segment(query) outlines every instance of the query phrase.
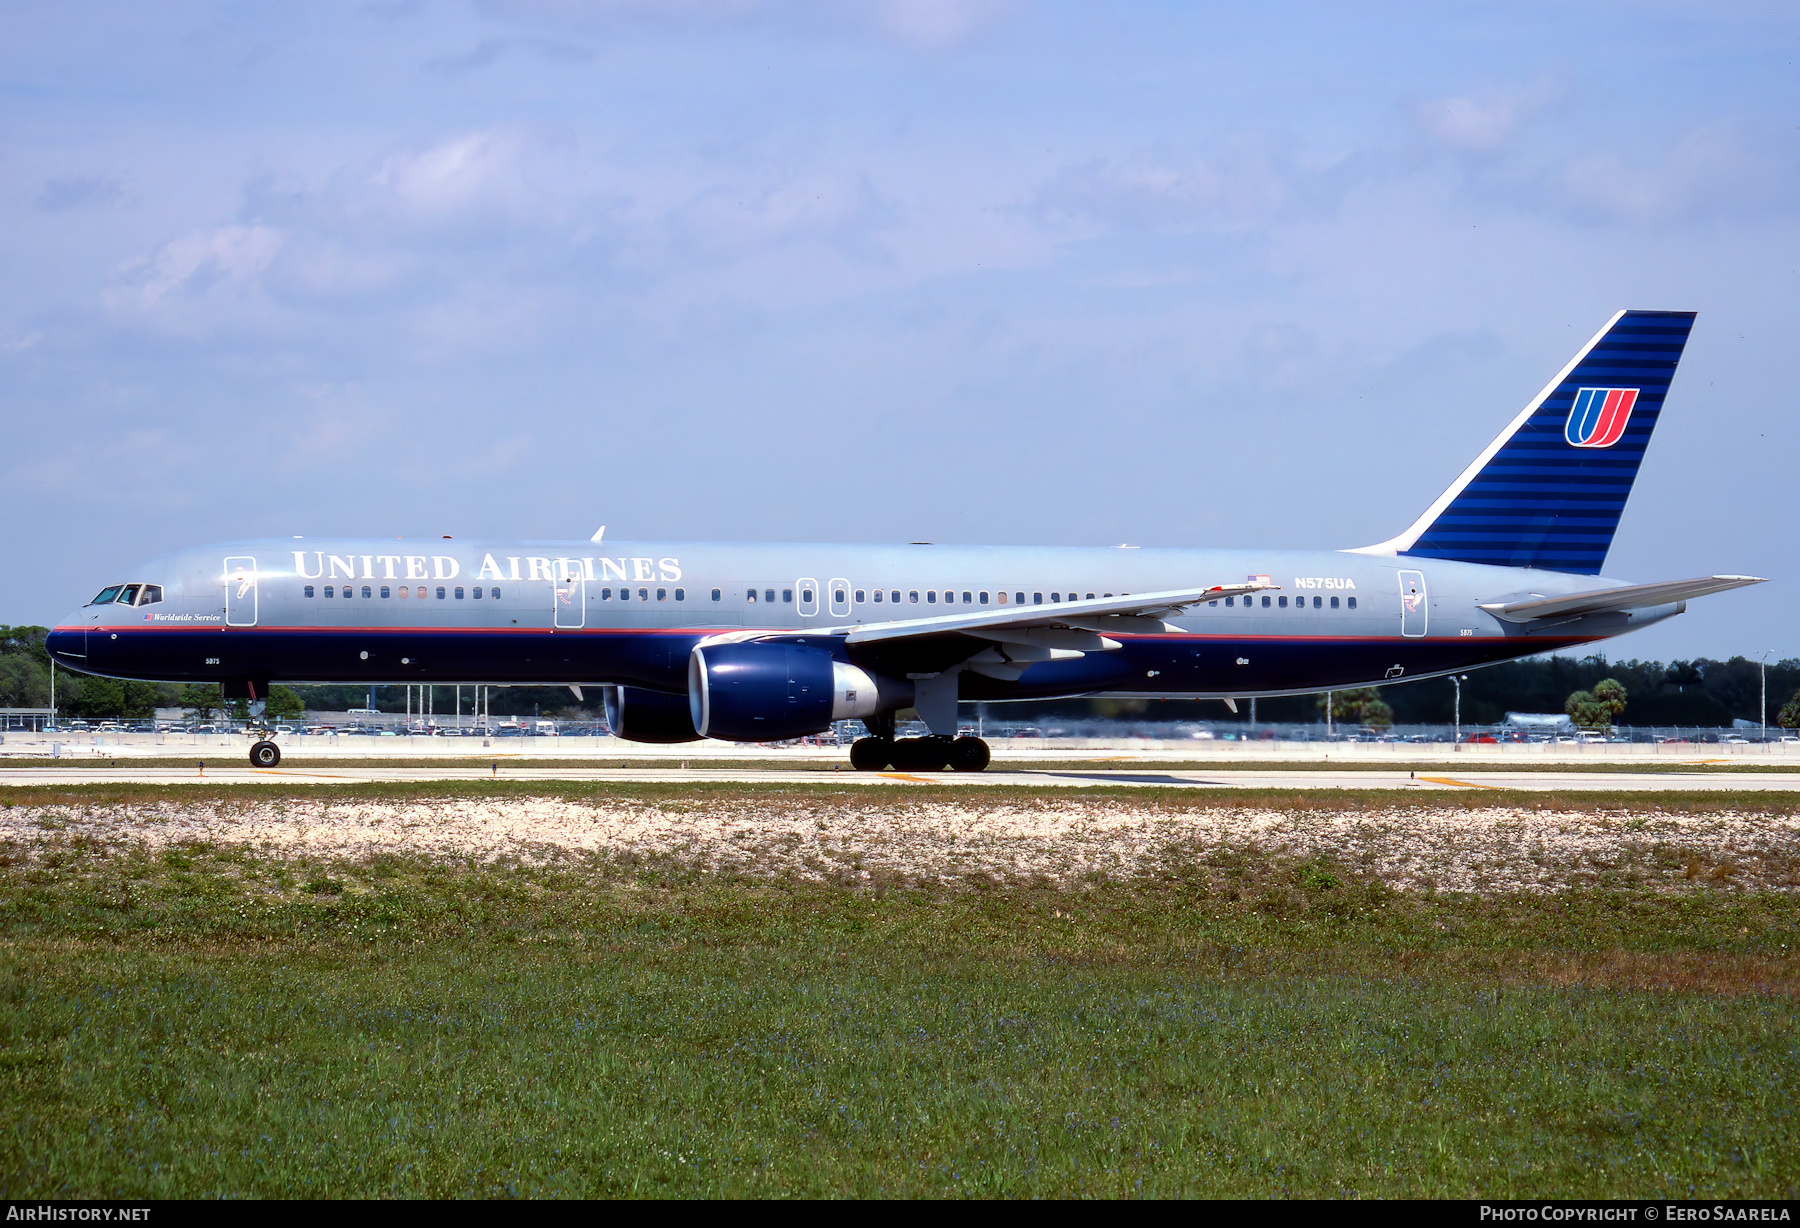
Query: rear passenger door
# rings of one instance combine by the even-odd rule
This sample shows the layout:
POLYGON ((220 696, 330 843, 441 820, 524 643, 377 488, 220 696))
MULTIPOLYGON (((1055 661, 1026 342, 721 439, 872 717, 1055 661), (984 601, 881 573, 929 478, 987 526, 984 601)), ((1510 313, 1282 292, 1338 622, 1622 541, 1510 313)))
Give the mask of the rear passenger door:
POLYGON ((1419 570, 1402 570, 1398 572, 1401 613, 1401 633, 1403 637, 1416 638, 1425 636, 1427 632, 1429 607, 1424 576, 1419 570))

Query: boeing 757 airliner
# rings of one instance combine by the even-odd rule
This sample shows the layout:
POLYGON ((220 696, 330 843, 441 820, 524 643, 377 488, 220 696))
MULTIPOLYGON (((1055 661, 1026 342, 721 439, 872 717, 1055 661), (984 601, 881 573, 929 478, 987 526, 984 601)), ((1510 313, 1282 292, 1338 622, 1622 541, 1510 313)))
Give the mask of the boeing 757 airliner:
MULTIPOLYGON (((957 702, 1100 696, 1224 699, 1297 694, 1431 677, 1618 635, 1681 613, 1689 599, 1761 581, 1734 574, 1636 584, 1599 575, 1694 320, 1694 313, 1632 310, 1618 313, 1404 533, 1379 544, 1344 551, 639 542, 253 540, 183 550, 148 562, 63 620, 49 636, 48 649, 63 667, 122 679, 222 682, 226 696, 262 700, 272 680, 353 683, 467 683, 602 686, 612 732, 627 740, 769 742, 820 732, 837 720, 859 718, 869 732, 849 752, 857 769, 982 770, 990 754, 980 739, 957 736, 957 702), (932 736, 896 740, 895 715, 914 708, 932 736)), ((277 745, 263 739, 250 754, 263 767, 280 761, 277 745)))

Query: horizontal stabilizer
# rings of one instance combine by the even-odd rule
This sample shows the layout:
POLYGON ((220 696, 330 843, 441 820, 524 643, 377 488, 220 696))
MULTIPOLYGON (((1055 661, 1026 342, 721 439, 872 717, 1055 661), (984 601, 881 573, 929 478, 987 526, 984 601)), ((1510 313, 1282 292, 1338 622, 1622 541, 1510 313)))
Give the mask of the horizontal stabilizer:
POLYGON ((1505 621, 1518 623, 1551 617, 1572 617, 1594 613, 1630 610, 1657 606, 1765 582, 1764 578, 1727 575, 1610 588, 1563 596, 1533 596, 1515 601, 1482 604, 1478 607, 1505 621))

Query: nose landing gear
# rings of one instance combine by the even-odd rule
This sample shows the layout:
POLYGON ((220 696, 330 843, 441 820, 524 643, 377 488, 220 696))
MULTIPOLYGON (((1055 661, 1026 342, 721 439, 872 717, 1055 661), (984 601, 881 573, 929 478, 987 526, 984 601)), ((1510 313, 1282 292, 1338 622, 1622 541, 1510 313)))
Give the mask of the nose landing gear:
POLYGON ((890 766, 896 771, 937 772, 949 769, 966 772, 984 771, 991 761, 990 749, 983 740, 969 736, 955 738, 933 737, 892 739, 879 737, 867 737, 857 740, 849 750, 852 768, 861 771, 879 771, 890 766))

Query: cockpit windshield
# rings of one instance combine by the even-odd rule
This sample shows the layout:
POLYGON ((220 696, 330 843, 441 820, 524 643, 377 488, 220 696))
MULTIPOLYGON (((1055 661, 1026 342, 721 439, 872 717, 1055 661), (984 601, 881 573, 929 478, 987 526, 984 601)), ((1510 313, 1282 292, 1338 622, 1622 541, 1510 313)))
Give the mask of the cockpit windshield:
POLYGON ((88 605, 96 605, 117 603, 133 606, 142 606, 161 602, 163 598, 162 586, 138 583, 109 586, 101 591, 88 605))

